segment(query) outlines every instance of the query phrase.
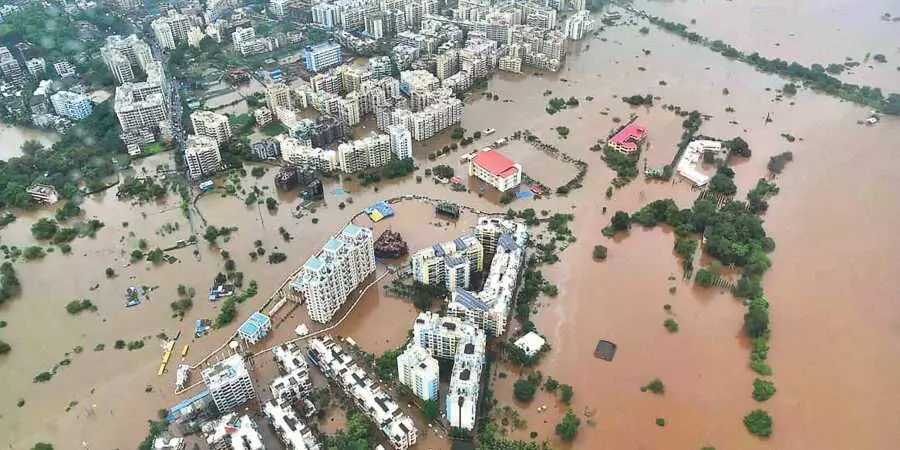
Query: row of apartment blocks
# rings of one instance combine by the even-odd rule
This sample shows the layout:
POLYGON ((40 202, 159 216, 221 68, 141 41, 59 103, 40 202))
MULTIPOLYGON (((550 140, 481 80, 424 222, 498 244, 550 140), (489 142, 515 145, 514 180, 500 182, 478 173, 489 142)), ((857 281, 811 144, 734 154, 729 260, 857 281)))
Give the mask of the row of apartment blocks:
POLYGON ((416 319, 413 325, 413 335, 411 343, 397 359, 399 381, 410 388, 415 394, 424 400, 432 400, 438 397, 438 359, 454 361, 449 388, 444 403, 445 416, 450 426, 470 430, 475 428, 481 376, 485 358, 486 337, 484 331, 464 320, 453 317, 444 317, 432 312, 422 312, 416 319))
MULTIPOLYGON (((204 426, 207 443, 211 449, 263 449, 262 437, 256 424, 246 415, 241 416, 233 411, 248 401, 255 399, 256 395, 251 376, 241 355, 234 354, 203 371, 203 379, 218 411, 224 415, 217 421, 204 426)), ((308 397, 312 388, 308 365, 299 347, 292 343, 273 347, 273 356, 281 374, 270 385, 273 399, 262 406, 263 413, 286 447, 296 450, 319 450, 319 444, 312 432, 298 416, 294 406, 302 402, 308 405, 305 410, 314 412, 308 397)))
POLYGON ((303 140, 287 135, 282 135, 275 138, 282 158, 286 163, 300 168, 322 172, 331 172, 339 170, 348 173, 357 173, 365 169, 381 167, 388 164, 392 158, 405 159, 412 157, 412 142, 410 132, 403 126, 393 126, 388 129, 388 134, 374 134, 365 138, 344 143, 338 145, 337 150, 331 150, 312 146, 309 140, 303 140))
POLYGON ((491 336, 498 336, 505 333, 519 275, 524 259, 528 235, 525 225, 519 221, 495 217, 481 217, 474 230, 474 235, 465 235, 459 238, 421 250, 412 255, 410 263, 413 278, 417 281, 428 284, 444 284, 451 293, 451 300, 448 306, 448 314, 470 321, 491 336), (470 292, 471 275, 476 272, 482 272, 489 263, 489 271, 484 277, 484 285, 479 292, 470 292))
POLYGON ((367 416, 387 438, 393 448, 400 450, 406 450, 417 442, 418 431, 412 419, 403 412, 395 400, 367 373, 357 364, 353 357, 346 353, 338 343, 329 336, 312 338, 309 342, 309 356, 312 362, 318 366, 325 376, 340 387, 346 396, 350 398, 363 414, 367 416))
POLYGON ((364 279, 375 271, 374 242, 371 230, 348 223, 341 232, 329 239, 320 251, 305 262, 295 279, 288 287, 288 293, 295 297, 301 294, 306 303, 309 316, 311 320, 321 323, 328 323, 337 311, 364 279))

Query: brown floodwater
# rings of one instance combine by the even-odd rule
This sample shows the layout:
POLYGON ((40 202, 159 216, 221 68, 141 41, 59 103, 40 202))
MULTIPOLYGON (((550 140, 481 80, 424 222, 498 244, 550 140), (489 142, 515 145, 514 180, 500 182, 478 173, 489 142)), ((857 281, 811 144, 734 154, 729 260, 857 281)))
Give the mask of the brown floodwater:
MULTIPOLYGON (((543 300, 534 321, 554 346, 538 369, 575 388, 574 412, 592 412, 591 427, 586 420, 573 447, 623 449, 696 448, 709 444, 719 448, 888 449, 900 442, 899 385, 894 375, 900 370, 898 251, 894 230, 900 211, 891 194, 900 188, 892 147, 900 140, 900 121, 890 117, 871 129, 854 124, 867 110, 807 91, 778 102, 773 91, 785 83, 656 29, 643 36, 635 25, 605 29, 602 38, 576 43, 564 69, 557 75, 496 76, 488 88, 502 100, 469 99, 462 125, 470 131, 497 128, 497 133, 468 147, 473 149, 523 128, 590 165, 583 188, 566 197, 514 201, 512 207, 575 213, 571 227, 579 240, 560 255, 562 261, 544 269, 545 276, 559 286, 560 296, 543 300), (651 167, 670 161, 681 133, 681 119, 659 105, 672 104, 710 114, 700 133, 725 138, 742 135, 753 147, 753 157, 735 165, 741 196, 764 174, 768 157, 790 149, 796 158, 777 180, 782 189, 765 218, 767 231, 779 242, 765 283, 773 324, 771 359, 778 393, 762 406, 750 397, 754 375, 747 367, 749 349, 740 331, 744 308, 727 294, 696 289, 680 280, 680 265, 672 253, 673 235, 663 230, 634 229, 627 238, 611 241, 599 234, 612 211, 633 211, 652 199, 671 197, 685 207, 696 197, 686 184, 634 181, 607 201, 603 194, 613 176, 590 146, 633 112, 650 130, 651 149, 644 155, 651 167), (749 436, 739 419, 759 405, 771 410, 776 432, 767 442, 749 436), (594 96, 577 108, 550 116, 544 112, 548 99, 594 96), (610 339, 620 346, 613 363, 592 358, 597 339, 610 339), (660 97, 653 108, 631 108, 615 97, 650 93, 660 97), (664 397, 639 392, 639 387, 656 376, 667 384, 664 397), (670 335, 663 327, 667 302, 682 330, 670 335), (607 262, 592 262, 591 248, 600 242, 610 248, 607 262), (567 140, 558 138, 553 128, 564 124, 572 130, 567 140), (668 420, 665 429, 653 424, 658 416, 668 420), (800 138, 788 144, 782 132, 800 138), (775 122, 765 125, 763 118, 771 113, 775 122)), ((24 295, 0 307, 0 318, 10 323, 0 334, 15 349, 0 360, 0 444, 26 449, 38 441, 51 441, 59 448, 128 448, 145 436, 146 420, 174 402, 174 370, 158 378, 159 333, 183 332, 185 342, 192 342, 188 362, 219 346, 240 322, 192 341, 193 320, 216 317, 218 305, 204 300, 205 289, 225 264, 217 249, 202 242, 199 262, 187 249, 172 252, 182 261, 171 265, 128 264, 128 255, 142 237, 153 247, 170 245, 189 233, 175 196, 165 204, 134 205, 117 201, 111 192, 85 200, 86 215, 100 217, 107 225, 93 238, 75 240, 71 257, 52 252, 42 262, 16 263, 24 295), (195 287, 199 295, 183 323, 170 317, 177 284, 195 287), (134 284, 161 287, 136 308, 123 308, 123 289, 134 284), (49 383, 32 384, 32 377, 59 362, 76 346, 84 347, 49 383), (91 298, 100 310, 69 317, 63 305, 75 298, 91 298), (143 350, 113 350, 113 341, 149 337, 143 350), (160 237, 161 226, 178 222, 180 231, 160 237), (103 268, 113 266, 120 276, 107 281, 103 268)), ((270 292, 359 209, 375 201, 408 193, 424 194, 494 211, 503 210, 493 194, 460 193, 426 179, 381 182, 377 190, 344 181, 345 194, 335 194, 333 181, 326 184, 326 205, 301 220, 290 215, 297 194, 279 194, 282 205, 275 214, 214 192, 197 203, 209 225, 239 227, 224 247, 247 276, 258 281, 260 294, 239 307, 239 319, 264 302, 270 292), (258 238, 270 252, 278 248, 289 260, 276 266, 247 256, 258 238), (296 239, 286 243, 276 230, 283 225, 296 239)), ((378 353, 401 344, 415 314, 412 306, 379 290, 371 290, 335 334, 353 337, 367 351, 378 353)), ((769 37, 802 31, 835 45, 806 43, 809 63, 877 51, 871 39, 889 42, 896 30, 833 15, 829 23, 842 23, 842 35, 788 19, 768 21, 769 37)), ((749 6, 708 2, 639 3, 678 20, 677 12, 712 28, 710 17, 727 17, 738 31, 727 39, 740 48, 778 57, 775 47, 754 39, 755 23, 770 17, 749 6), (722 7, 741 13, 721 16, 722 7)), ((469 223, 438 227, 429 207, 408 202, 398 206, 398 215, 373 227, 400 230, 415 249, 460 233, 469 223)), ((522 411, 529 428, 512 434, 526 439, 530 429, 562 446, 552 435, 563 409, 544 393, 522 411), (539 404, 551 406, 546 413, 535 412, 539 404)), ((508 149, 525 163, 525 170, 559 181, 556 161, 523 146, 508 149)), ((4 244, 30 246, 30 223, 50 210, 24 214, 1 232, 4 244)), ((425 157, 451 140, 444 134, 414 149, 421 169, 445 163, 462 172, 458 151, 432 162, 425 157)), ((292 313, 265 344, 289 337, 304 316, 302 307, 292 313)), ((511 376, 494 384, 501 404, 513 405, 511 376)), ((875 19, 890 8, 876 3, 859 7, 858 16, 875 19)), ((242 186, 272 186, 273 170, 261 179, 244 178, 242 186)), ((784 8, 799 14, 819 3, 799 0, 784 8)), ((165 153, 140 162, 150 170, 172 157, 165 153)), ((445 442, 432 435, 420 448, 441 448, 445 442)), ((697 29, 713 38, 715 29, 697 29)), ((805 46, 789 48, 805 55, 805 46)))
POLYGON ((26 140, 36 140, 47 147, 51 146, 55 142, 59 140, 59 136, 52 131, 28 128, 5 124, 0 124, 0 159, 7 160, 10 158, 23 155, 20 148, 26 140))

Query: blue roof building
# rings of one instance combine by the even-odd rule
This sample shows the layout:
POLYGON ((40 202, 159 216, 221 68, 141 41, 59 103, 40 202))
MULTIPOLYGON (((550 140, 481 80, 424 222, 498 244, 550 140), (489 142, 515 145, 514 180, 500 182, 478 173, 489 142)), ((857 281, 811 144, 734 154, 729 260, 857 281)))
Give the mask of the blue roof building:
POLYGON ((250 344, 254 344, 260 341, 267 335, 271 328, 271 321, 269 317, 259 312, 255 312, 239 327, 238 332, 239 336, 250 344))

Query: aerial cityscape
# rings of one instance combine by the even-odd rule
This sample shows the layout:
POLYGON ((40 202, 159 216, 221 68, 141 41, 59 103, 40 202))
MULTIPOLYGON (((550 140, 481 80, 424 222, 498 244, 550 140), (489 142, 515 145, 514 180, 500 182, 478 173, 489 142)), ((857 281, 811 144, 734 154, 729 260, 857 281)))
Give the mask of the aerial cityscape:
POLYGON ((12 449, 427 450, 672 449, 894 449, 900 441, 898 295, 900 202, 890 200, 900 187, 892 151, 900 141, 900 13, 896 1, 474 0, 8 0, 0 5, 0 373, 0 446, 12 449))

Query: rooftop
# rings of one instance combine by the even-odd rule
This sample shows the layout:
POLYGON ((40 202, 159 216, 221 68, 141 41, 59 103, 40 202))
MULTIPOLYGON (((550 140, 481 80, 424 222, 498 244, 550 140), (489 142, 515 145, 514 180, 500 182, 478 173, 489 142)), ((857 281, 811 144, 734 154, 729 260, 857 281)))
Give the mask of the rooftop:
POLYGON ((628 152, 637 150, 637 144, 646 137, 647 131, 647 127, 634 123, 632 123, 627 125, 618 132, 609 140, 610 144, 622 147, 628 152))
POLYGON ((506 177, 514 175, 518 170, 514 161, 504 155, 496 150, 488 150, 490 151, 480 152, 473 158, 473 163, 483 168, 495 176, 506 177))

